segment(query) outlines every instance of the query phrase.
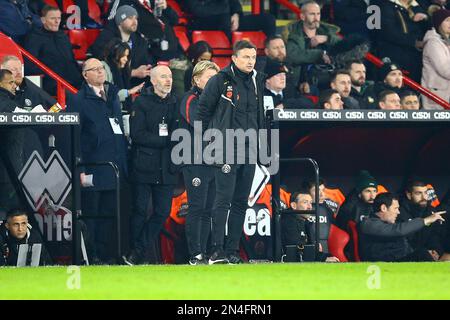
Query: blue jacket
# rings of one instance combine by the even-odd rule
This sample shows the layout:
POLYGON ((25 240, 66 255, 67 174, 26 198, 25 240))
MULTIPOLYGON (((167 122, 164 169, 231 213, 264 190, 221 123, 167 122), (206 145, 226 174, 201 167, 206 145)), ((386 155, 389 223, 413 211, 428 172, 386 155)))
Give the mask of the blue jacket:
MULTIPOLYGON (((109 118, 114 118, 119 124, 123 133, 123 124, 121 112, 120 102, 117 94, 119 90, 113 85, 106 82, 105 87, 107 98, 106 102, 95 94, 92 88, 84 82, 79 92, 75 95, 69 96, 67 111, 80 113, 80 149, 82 162, 99 162, 112 161, 120 168, 121 180, 127 175, 126 154, 126 140, 124 134, 114 134, 109 118)), ((86 175, 93 174, 93 181, 94 187, 87 187, 86 190, 98 191, 103 190, 111 190, 115 188, 115 177, 111 168, 103 167, 86 167, 84 171, 86 175)))
POLYGON ((0 31, 11 37, 15 41, 21 43, 24 36, 31 30, 32 24, 39 27, 43 25, 40 19, 37 15, 32 13, 28 7, 28 0, 17 0, 17 4, 10 0, 0 0, 0 31))

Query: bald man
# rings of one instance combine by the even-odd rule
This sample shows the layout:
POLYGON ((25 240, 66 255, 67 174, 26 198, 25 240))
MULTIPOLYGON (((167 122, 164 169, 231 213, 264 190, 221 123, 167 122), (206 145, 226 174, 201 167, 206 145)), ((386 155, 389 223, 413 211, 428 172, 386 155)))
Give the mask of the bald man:
MULTIPOLYGON (((84 82, 76 95, 69 97, 67 108, 69 112, 80 112, 80 142, 82 162, 113 162, 119 167, 121 180, 123 180, 126 172, 126 142, 124 134, 120 103, 118 95, 118 89, 112 84, 105 81, 105 70, 101 62, 96 59, 89 59, 83 64, 82 71, 84 82)), ((115 263, 113 252, 114 246, 110 236, 113 232, 112 219, 101 219, 102 216, 111 216, 116 211, 116 188, 115 175, 111 168, 105 166, 99 167, 92 167, 86 166, 80 176, 82 188, 82 210, 85 215, 95 216, 99 219, 87 219, 86 224, 89 232, 88 251, 90 262, 96 264, 115 263)))
POLYGON ((133 265, 145 262, 150 263, 157 263, 157 253, 155 244, 163 225, 170 213, 173 193, 177 178, 173 173, 170 156, 171 152, 170 138, 172 131, 178 127, 177 120, 177 100, 171 93, 172 87, 172 71, 166 66, 160 65, 152 69, 150 73, 152 87, 145 90, 134 102, 130 119, 130 133, 132 141, 132 163, 131 178, 133 182, 133 215, 131 219, 131 238, 132 250, 122 259, 126 264, 133 265), (150 198, 151 200, 152 216, 147 220, 150 198), (146 252, 150 253, 149 260, 145 261, 144 256, 146 252))

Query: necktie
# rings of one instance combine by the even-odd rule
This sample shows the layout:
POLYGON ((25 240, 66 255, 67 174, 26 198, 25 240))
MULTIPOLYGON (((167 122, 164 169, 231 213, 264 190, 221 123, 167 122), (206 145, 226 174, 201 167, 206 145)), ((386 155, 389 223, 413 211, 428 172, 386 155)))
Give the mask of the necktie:
POLYGON ((104 91, 105 90, 100 90, 100 95, 103 100, 106 101, 106 95, 104 91))

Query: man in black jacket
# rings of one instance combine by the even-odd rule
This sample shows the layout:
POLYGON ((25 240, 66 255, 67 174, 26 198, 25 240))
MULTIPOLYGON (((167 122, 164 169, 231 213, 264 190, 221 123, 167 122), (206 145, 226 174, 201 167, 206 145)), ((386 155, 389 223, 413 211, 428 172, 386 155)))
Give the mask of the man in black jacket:
MULTIPOLYGON (((152 87, 143 92, 133 105, 130 120, 130 133, 132 141, 132 170, 131 177, 134 183, 133 215, 131 220, 132 250, 128 255, 123 257, 124 262, 129 265, 137 264, 143 261, 146 251, 154 248, 163 225, 170 213, 173 193, 177 179, 171 164, 171 147, 170 138, 172 131, 178 127, 177 122, 178 107, 175 97, 170 94, 172 87, 172 73, 167 66, 159 65, 152 69, 151 76, 152 87), (147 221, 150 197, 152 201, 152 214, 147 221)), ((151 258, 151 263, 157 263, 156 258, 151 258)))
POLYGON ((135 8, 127 5, 123 5, 117 9, 114 20, 109 22, 100 34, 94 43, 89 49, 89 52, 95 57, 102 60, 105 55, 105 50, 110 42, 115 39, 125 42, 130 46, 131 50, 129 58, 131 61, 131 78, 132 76, 131 86, 136 86, 143 81, 139 79, 146 79, 150 74, 152 60, 149 54, 149 46, 147 41, 137 32, 138 24, 138 14, 135 8))
POLYGON ((39 231, 33 228, 28 222, 28 216, 25 210, 17 209, 12 209, 7 213, 6 220, 1 223, 0 221, 0 266, 16 266, 19 252, 19 246, 23 244, 33 245, 34 244, 42 244, 39 265, 52 265, 52 260, 46 249, 39 231))
MULTIPOLYGON (((307 213, 292 214, 290 213, 281 215, 281 235, 283 246, 290 245, 295 245, 300 246, 308 244, 312 244, 315 237, 315 226, 314 217, 307 213)), ((320 230, 321 236, 318 238, 322 249, 316 257, 316 261, 329 262, 339 262, 339 259, 328 253, 327 239, 331 222, 328 215, 324 212, 324 206, 319 214, 319 219, 329 221, 325 227, 328 230, 320 230)), ((290 205, 293 210, 313 210, 313 197, 310 195, 308 190, 304 189, 297 192, 292 193, 290 201, 290 205)), ((322 226, 322 221, 320 223, 322 226)))
MULTIPOLYGON (((118 90, 115 86, 105 81, 106 75, 103 65, 98 59, 87 59, 83 66, 83 76, 86 81, 76 95, 69 95, 67 111, 80 113, 80 139, 81 159, 83 163, 112 162, 116 164, 120 171, 120 179, 124 179, 127 173, 126 156, 126 139, 124 135, 120 101, 117 94, 118 90)), ((113 256, 111 247, 112 221, 111 217, 116 211, 116 189, 115 174, 109 166, 87 166, 81 171, 82 199, 82 207, 83 213, 89 216, 96 216, 95 220, 89 217, 86 221, 89 237, 93 241, 89 242, 91 261, 99 263, 103 262, 110 263, 113 256)))
POLYGON ((178 39, 174 33, 173 26, 178 24, 179 17, 175 11, 168 5, 166 0, 158 0, 160 1, 150 0, 143 1, 135 0, 116 0, 111 4, 108 20, 114 19, 118 8, 124 5, 128 5, 136 9, 139 19, 137 31, 143 35, 148 42, 152 56, 159 61, 167 61, 178 57, 182 52, 178 39), (155 1, 158 5, 155 9, 155 1), (160 16, 157 16, 160 9, 160 16))
MULTIPOLYGON (((434 210, 431 205, 431 201, 429 201, 427 185, 422 181, 409 181, 405 192, 405 196, 400 199, 400 210, 399 221, 409 221, 415 218, 423 218, 432 214, 434 210)), ((431 227, 422 229, 418 232, 411 235, 408 239, 411 245, 414 249, 419 248, 426 248, 436 261, 444 252, 443 243, 441 243, 444 231, 442 224, 433 224, 431 227)))
MULTIPOLYGON (((198 111, 198 115, 204 129, 216 129, 207 131, 205 134, 215 132, 221 135, 222 139, 217 138, 214 133, 210 140, 210 150, 215 152, 209 159, 205 159, 205 163, 217 165, 215 177, 216 183, 216 196, 214 205, 212 242, 215 249, 208 263, 241 263, 238 253, 241 235, 255 168, 257 151, 256 136, 252 139, 248 139, 247 133, 257 134, 259 130, 264 128, 263 90, 264 86, 264 77, 254 70, 256 59, 256 47, 250 42, 244 40, 236 42, 233 49, 232 63, 209 80, 200 98, 198 111), (228 224, 228 236, 225 248, 227 257, 224 252, 224 237, 228 211, 230 209, 228 224), (237 143, 231 138, 225 139, 227 128, 237 136, 237 143), (238 129, 242 129, 246 137, 239 137, 238 129)), ((208 153, 206 149, 203 153, 208 153)))
POLYGON ((336 225, 343 230, 348 230, 348 221, 353 221, 357 224, 366 216, 370 215, 373 211, 373 203, 377 194, 377 189, 378 185, 375 179, 368 171, 362 170, 357 177, 355 189, 349 194, 339 210, 336 220, 336 225))
POLYGON ((407 239, 407 237, 421 230, 425 227, 429 227, 436 221, 445 221, 442 217, 440 212, 435 213, 423 218, 418 217, 405 222, 396 222, 399 212, 399 202, 397 197, 387 192, 377 195, 374 204, 374 213, 370 217, 366 218, 359 224, 360 242, 360 252, 362 261, 384 261, 389 262, 412 261, 434 261, 432 255, 424 248, 412 248, 407 239))
POLYGON ((5 69, 1 69, 0 72, 0 112, 13 112, 17 104, 14 100, 15 98, 16 83, 15 83, 13 75, 11 71, 5 69))
POLYGON ((36 85, 31 81, 24 77, 22 72, 23 68, 22 62, 15 56, 5 56, 2 61, 0 67, 2 69, 6 69, 12 72, 17 87, 15 93, 15 100, 19 106, 27 109, 31 109, 38 105, 42 105, 44 109, 48 110, 52 106, 56 103, 56 100, 43 90, 36 85))
POLYGON ((298 91, 294 94, 297 96, 289 96, 285 90, 287 85, 287 74, 288 70, 284 63, 271 59, 267 59, 264 71, 267 77, 265 82, 264 97, 264 107, 266 111, 276 108, 283 109, 306 109, 311 108, 314 106, 311 100, 301 96, 298 91))
MULTIPOLYGON (((71 44, 67 35, 59 28, 61 21, 61 11, 57 8, 46 5, 42 11, 41 19, 43 24, 43 28, 34 28, 25 40, 24 47, 27 50, 51 69, 75 87, 79 89, 82 79, 78 65, 73 53, 71 44)), ((43 86, 48 93, 52 95, 56 95, 56 83, 51 77, 44 77, 43 86)), ((44 72, 32 63, 27 61, 25 65, 26 74, 41 74, 44 72)))

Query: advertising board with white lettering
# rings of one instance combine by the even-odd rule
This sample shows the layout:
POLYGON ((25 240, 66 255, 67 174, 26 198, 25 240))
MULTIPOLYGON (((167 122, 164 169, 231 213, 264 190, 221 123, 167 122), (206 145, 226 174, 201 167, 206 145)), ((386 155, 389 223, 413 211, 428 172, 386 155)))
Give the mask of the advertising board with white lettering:
POLYGON ((369 121, 367 122, 376 121, 429 121, 450 122, 450 111, 420 110, 421 111, 403 110, 315 110, 293 109, 286 110, 276 110, 274 113, 274 120, 279 121, 369 121))
POLYGON ((79 113, 0 113, 0 126, 7 125, 40 125, 44 124, 67 125, 74 125, 79 124, 79 113))

